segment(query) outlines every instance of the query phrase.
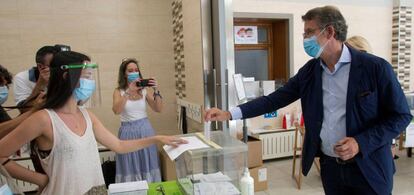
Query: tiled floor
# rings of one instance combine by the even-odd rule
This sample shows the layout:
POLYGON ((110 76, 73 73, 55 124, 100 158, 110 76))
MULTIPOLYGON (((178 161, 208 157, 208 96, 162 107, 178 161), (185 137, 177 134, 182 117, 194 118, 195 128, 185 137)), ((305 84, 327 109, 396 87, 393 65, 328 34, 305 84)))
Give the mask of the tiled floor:
MULTIPOLYGON (((291 176, 292 166, 292 159, 290 158, 287 159, 267 161, 263 164, 268 170, 267 174, 268 176, 268 190, 260 192, 254 193, 257 195, 275 195, 279 194, 292 195, 309 195, 324 194, 319 174, 314 166, 307 177, 303 177, 302 182, 302 186, 301 191, 297 189, 296 183, 291 176)), ((394 186, 393 195, 410 195, 414 194, 414 157, 408 158, 404 150, 399 154, 400 158, 394 162, 396 162, 397 171, 394 177, 394 186)))

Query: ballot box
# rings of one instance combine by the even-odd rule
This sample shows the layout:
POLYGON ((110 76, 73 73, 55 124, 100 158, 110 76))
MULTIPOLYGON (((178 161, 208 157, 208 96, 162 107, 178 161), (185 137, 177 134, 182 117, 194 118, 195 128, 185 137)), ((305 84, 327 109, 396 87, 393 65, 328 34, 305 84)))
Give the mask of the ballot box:
POLYGON ((209 138, 205 138, 203 134, 198 133, 182 135, 183 139, 190 140, 189 148, 193 147, 198 149, 190 149, 183 152, 175 158, 175 162, 177 177, 177 181, 183 193, 183 194, 194 195, 215 195, 213 194, 227 195, 240 194, 239 182, 241 178, 247 159, 247 145, 226 133, 221 131, 212 131, 209 138))

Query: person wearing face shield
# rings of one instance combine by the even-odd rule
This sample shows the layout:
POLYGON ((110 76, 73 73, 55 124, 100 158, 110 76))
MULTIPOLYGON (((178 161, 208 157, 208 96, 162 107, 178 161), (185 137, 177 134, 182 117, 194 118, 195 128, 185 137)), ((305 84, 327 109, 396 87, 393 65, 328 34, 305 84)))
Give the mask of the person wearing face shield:
POLYGON ((205 114, 205 121, 217 121, 234 120, 253 117, 274 111, 300 99, 302 107, 306 130, 302 153, 302 174, 307 175, 313 163, 314 157, 320 157, 321 177, 325 194, 331 195, 350 194, 379 194, 388 195, 392 193, 395 168, 390 149, 392 141, 403 130, 407 127, 412 118, 405 96, 390 64, 385 60, 374 55, 356 50, 344 44, 347 33, 347 23, 338 8, 331 6, 313 8, 301 17, 304 22, 303 45, 305 52, 312 57, 285 85, 274 92, 233 108, 229 112, 214 108, 207 110, 205 114))
POLYGON ((97 142, 118 153, 126 153, 142 149, 158 142, 175 146, 187 142, 177 137, 159 135, 141 139, 120 140, 109 131, 93 113, 84 108, 77 105, 77 101, 84 100, 99 102, 99 73, 97 64, 91 64, 89 56, 73 51, 64 51, 56 54, 50 64, 50 78, 45 102, 41 110, 33 114, 0 141, 0 162, 6 169, 12 177, 38 185, 40 194, 84 194, 92 188, 104 192, 106 188, 101 167, 97 142), (21 166, 8 158, 13 152, 17 150, 24 144, 33 140, 35 142, 34 147, 45 174, 34 172, 21 166))

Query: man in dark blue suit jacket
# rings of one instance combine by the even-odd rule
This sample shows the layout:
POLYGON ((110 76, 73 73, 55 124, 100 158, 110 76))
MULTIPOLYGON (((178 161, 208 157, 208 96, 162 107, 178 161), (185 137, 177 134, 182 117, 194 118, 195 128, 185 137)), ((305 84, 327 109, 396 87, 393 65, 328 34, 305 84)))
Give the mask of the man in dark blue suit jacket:
POLYGON ((322 183, 326 194, 380 194, 389 195, 392 191, 395 168, 391 152, 391 145, 392 139, 398 136, 400 132, 406 128, 412 118, 403 92, 390 64, 386 61, 376 56, 360 52, 344 44, 347 32, 347 26, 345 20, 339 10, 331 6, 310 9, 302 18, 305 26, 304 41, 304 46, 306 53, 314 58, 310 60, 281 88, 269 95, 261 97, 232 109, 228 112, 214 108, 207 111, 205 117, 205 121, 216 120, 221 121, 225 120, 255 117, 284 107, 300 98, 305 122, 306 130, 302 159, 304 176, 308 174, 315 156, 320 157, 322 183))

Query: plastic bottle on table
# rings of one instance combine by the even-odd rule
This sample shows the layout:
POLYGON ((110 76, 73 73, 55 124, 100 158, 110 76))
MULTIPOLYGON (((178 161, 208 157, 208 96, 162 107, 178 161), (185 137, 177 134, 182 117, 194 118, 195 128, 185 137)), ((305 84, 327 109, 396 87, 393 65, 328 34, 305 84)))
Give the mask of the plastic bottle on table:
POLYGON ((254 179, 250 176, 248 168, 245 168, 245 170, 241 179, 240 182, 241 195, 254 195, 254 179))

